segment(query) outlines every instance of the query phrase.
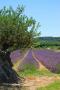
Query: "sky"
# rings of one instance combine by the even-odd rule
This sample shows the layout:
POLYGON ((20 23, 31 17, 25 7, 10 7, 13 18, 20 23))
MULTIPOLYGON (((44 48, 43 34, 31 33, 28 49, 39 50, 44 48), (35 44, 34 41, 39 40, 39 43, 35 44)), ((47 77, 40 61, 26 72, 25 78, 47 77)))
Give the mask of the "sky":
POLYGON ((20 5, 24 5, 25 7, 25 13, 28 17, 32 17, 31 16, 35 19, 36 19, 37 22, 40 22, 41 27, 39 27, 38 31, 42 32, 41 33, 41 36, 49 36, 56 37, 60 36, 60 0, 0 0, 0 9, 4 7, 5 6, 7 7, 11 6, 15 9, 18 5, 19 4, 20 5))

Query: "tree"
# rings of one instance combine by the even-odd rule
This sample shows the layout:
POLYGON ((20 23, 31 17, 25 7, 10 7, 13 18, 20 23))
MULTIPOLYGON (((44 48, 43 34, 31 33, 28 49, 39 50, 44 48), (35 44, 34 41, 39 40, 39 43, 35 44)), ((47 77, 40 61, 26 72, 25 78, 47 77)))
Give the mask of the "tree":
POLYGON ((12 83, 11 82, 17 83, 18 81, 18 77, 16 73, 12 68, 12 64, 13 65, 11 61, 10 56, 11 48, 13 48, 13 50, 19 48, 31 47, 31 45, 33 44, 34 38, 39 34, 36 32, 36 28, 40 25, 37 23, 36 23, 35 19, 31 18, 33 17, 29 18, 26 16, 25 16, 23 12, 24 12, 24 7, 22 6, 20 7, 19 5, 15 11, 12 7, 6 8, 5 6, 4 8, 0 10, 0 49, 1 47, 0 54, 0 68, 1 66, 0 70, 1 74, 0 72, 0 82, 6 82, 4 83, 8 82, 12 83))
POLYGON ((4 47, 5 45, 4 46, 5 43, 8 44, 8 49, 12 47, 14 48, 12 49, 16 48, 14 49, 18 48, 22 48, 29 47, 33 44, 34 38, 34 37, 38 36, 39 32, 38 34, 37 31, 36 31, 39 26, 39 23, 36 23, 36 20, 31 17, 29 18, 25 15, 24 14, 24 6, 19 6, 18 4, 18 6, 15 11, 12 7, 6 8, 5 6, 4 8, 0 10, 0 48, 3 47, 1 48, 6 48, 4 47))

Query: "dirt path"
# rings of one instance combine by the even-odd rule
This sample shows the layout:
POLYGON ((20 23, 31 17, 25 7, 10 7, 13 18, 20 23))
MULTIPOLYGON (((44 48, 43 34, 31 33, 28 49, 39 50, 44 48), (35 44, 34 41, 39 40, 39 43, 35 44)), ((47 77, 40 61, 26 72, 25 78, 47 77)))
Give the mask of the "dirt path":
POLYGON ((36 77, 26 77, 24 82, 23 82, 22 86, 26 88, 26 90, 35 90, 39 87, 43 87, 48 85, 56 81, 56 80, 60 80, 60 76, 59 78, 56 74, 55 76, 47 77, 49 76, 36 77))
POLYGON ((42 70, 42 69, 47 70, 49 70, 37 59, 33 51, 32 50, 32 55, 34 59, 35 61, 36 59, 36 61, 39 65, 39 69, 42 70))
POLYGON ((21 60, 16 60, 18 61, 14 64, 13 69, 16 71, 18 71, 18 68, 21 62, 23 62, 25 58, 28 54, 29 52, 29 50, 28 50, 21 60))
MULTIPOLYGON (((16 71, 18 71, 18 68, 21 62, 23 62, 26 56, 28 55, 29 51, 30 50, 28 50, 21 60, 16 60, 18 61, 14 64, 13 69, 16 71)), ((42 69, 48 70, 45 66, 41 64, 41 63, 36 57, 33 51, 32 50, 32 55, 34 59, 35 60, 37 60, 35 61, 39 64, 40 68, 39 66, 40 71, 42 69)))

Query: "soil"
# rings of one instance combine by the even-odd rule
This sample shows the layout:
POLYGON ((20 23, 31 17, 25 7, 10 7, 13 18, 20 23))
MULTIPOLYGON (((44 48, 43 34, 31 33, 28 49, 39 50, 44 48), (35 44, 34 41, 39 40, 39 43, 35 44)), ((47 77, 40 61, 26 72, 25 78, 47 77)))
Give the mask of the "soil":
POLYGON ((56 81, 56 80, 60 80, 60 77, 56 75, 55 76, 47 77, 49 76, 36 77, 25 77, 23 83, 22 81, 22 86, 26 88, 26 90, 37 90, 38 87, 43 87, 48 85, 56 81))

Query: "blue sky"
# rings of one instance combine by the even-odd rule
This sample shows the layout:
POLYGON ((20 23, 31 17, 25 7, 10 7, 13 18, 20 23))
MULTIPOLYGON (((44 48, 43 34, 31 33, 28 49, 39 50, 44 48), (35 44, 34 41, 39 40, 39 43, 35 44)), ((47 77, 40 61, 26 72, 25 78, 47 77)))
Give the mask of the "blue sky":
POLYGON ((60 0, 0 0, 0 9, 4 7, 2 6, 8 6, 6 7, 11 6, 14 8, 15 8, 19 5, 18 4, 22 5, 22 3, 25 7, 25 14, 30 17, 31 16, 37 20, 39 23, 40 21, 41 27, 40 26, 39 31, 41 31, 41 36, 60 36, 60 0))

